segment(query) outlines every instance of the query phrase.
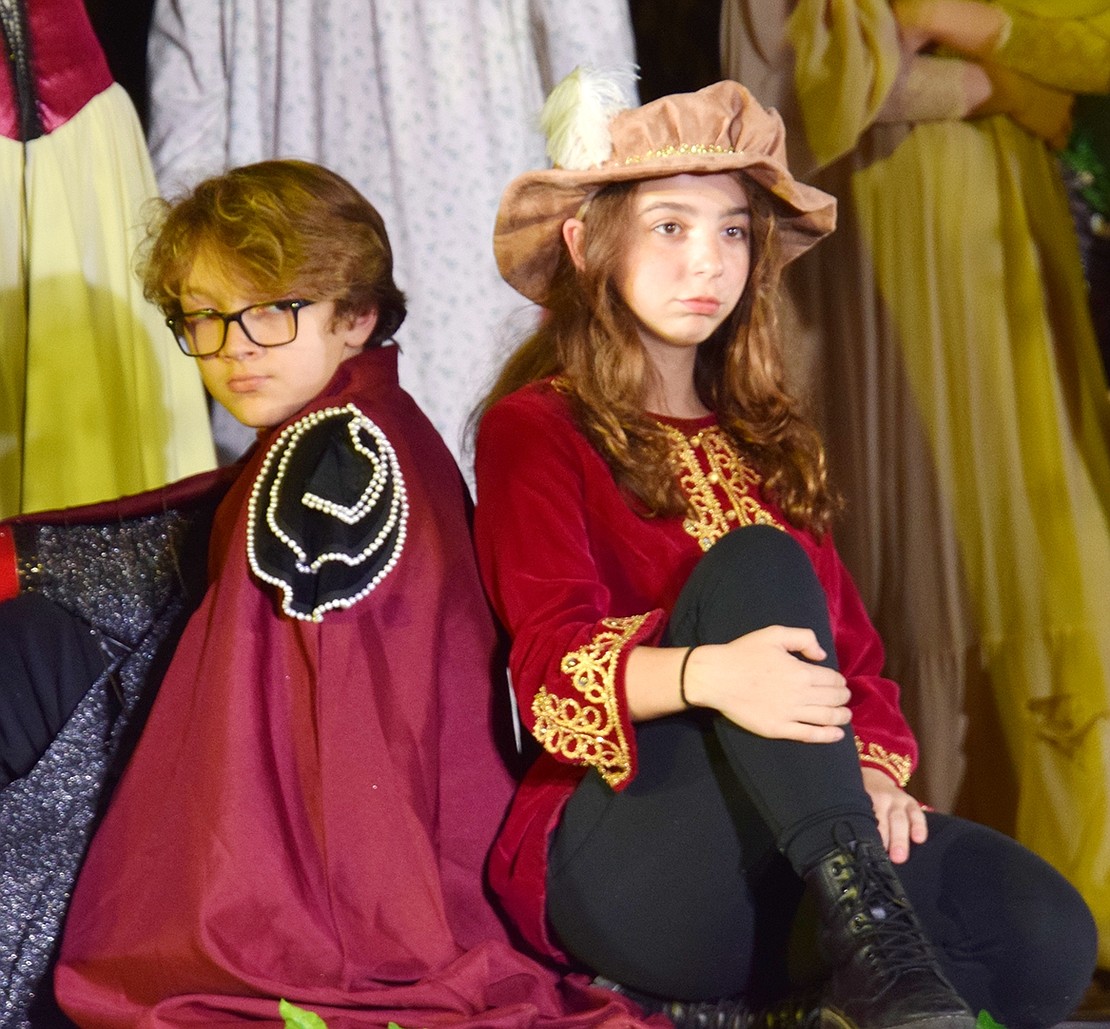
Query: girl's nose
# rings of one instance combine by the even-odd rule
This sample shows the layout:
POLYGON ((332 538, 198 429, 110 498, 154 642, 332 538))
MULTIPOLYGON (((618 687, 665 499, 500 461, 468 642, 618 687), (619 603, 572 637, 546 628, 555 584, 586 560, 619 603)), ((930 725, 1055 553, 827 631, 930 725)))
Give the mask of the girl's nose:
POLYGON ((723 268, 723 263, 720 240, 714 234, 696 239, 693 245, 692 264, 694 271, 700 274, 713 275, 720 274, 723 268))

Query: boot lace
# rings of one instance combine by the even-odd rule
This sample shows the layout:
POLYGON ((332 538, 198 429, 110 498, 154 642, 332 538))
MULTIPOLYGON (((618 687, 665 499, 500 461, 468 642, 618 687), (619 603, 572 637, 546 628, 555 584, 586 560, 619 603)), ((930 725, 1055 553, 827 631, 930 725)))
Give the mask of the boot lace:
POLYGON ((850 912, 849 923, 853 935, 858 938, 869 937, 860 952, 879 976, 889 982, 908 972, 932 971, 935 967, 935 957, 922 929, 897 879, 885 861, 871 861, 867 852, 871 845, 861 841, 852 841, 833 873, 841 888, 840 904, 850 912))

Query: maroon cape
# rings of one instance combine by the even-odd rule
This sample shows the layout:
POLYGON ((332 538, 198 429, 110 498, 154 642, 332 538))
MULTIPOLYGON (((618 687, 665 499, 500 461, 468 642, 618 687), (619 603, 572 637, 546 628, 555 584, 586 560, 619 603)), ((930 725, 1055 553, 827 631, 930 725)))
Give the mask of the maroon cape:
POLYGON ((632 1019, 609 995, 563 980, 512 949, 482 887, 484 859, 513 789, 493 742, 495 631, 474 565, 462 479, 437 433, 396 381, 396 350, 385 348, 346 361, 322 396, 290 422, 263 436, 217 512, 210 546, 210 587, 183 634, 138 747, 92 845, 70 908, 56 981, 59 1002, 82 1027, 280 1025, 279 998, 318 1013, 332 1029, 398 1023, 406 1029, 440 1026, 629 1025, 632 1019))

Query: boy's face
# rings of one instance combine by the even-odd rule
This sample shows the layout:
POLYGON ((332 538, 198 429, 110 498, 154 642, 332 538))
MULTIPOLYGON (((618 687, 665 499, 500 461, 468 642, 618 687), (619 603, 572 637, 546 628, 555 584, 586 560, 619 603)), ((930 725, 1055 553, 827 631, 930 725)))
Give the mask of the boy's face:
MULTIPOLYGON (((376 313, 335 321, 333 301, 322 301, 301 308, 297 314, 297 332, 295 340, 281 346, 261 347, 247 338, 240 323, 228 323, 224 346, 214 355, 196 358, 205 387, 240 422, 254 428, 269 428, 282 423, 302 409, 322 391, 343 361, 361 351, 375 324, 376 313)), ((244 296, 242 287, 229 285, 222 276, 209 274, 201 261, 190 272, 181 295, 182 310, 187 313, 209 309, 227 314, 264 301, 301 298, 244 296)))

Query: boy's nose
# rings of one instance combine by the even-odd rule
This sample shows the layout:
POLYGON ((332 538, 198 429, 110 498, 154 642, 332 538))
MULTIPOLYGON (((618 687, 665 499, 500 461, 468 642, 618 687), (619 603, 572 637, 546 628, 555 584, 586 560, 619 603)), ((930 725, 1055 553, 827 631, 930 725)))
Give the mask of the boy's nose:
POLYGON ((237 321, 232 321, 227 324, 224 345, 221 352, 226 355, 238 357, 251 352, 258 348, 246 334, 241 324, 237 321))

